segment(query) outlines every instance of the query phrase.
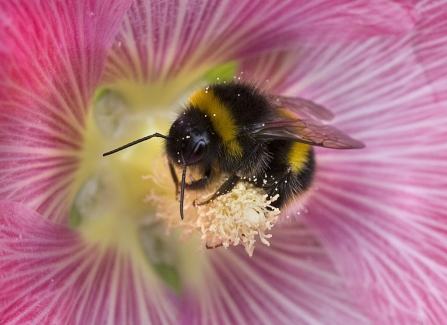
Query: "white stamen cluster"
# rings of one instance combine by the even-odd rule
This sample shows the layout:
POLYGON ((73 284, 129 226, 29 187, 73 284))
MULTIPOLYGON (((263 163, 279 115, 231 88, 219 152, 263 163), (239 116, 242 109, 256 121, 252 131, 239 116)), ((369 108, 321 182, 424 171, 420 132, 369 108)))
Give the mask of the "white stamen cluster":
MULTIPOLYGON (((156 218, 163 220, 167 229, 181 227, 183 231, 183 236, 188 237, 194 233, 199 233, 202 241, 208 248, 212 248, 222 246, 227 248, 231 245, 243 245, 247 253, 252 257, 257 235, 263 244, 270 246, 268 239, 273 236, 267 233, 278 219, 280 211, 271 205, 279 196, 275 196, 269 201, 264 190, 256 187, 245 181, 239 181, 230 192, 202 205, 194 205, 192 201, 203 202, 209 197, 213 195, 225 179, 223 176, 220 181, 203 191, 197 192, 185 191, 184 213, 185 217, 182 221, 179 212, 179 203, 173 196, 160 195, 153 192, 146 197, 146 201, 155 204, 157 209, 156 218)), ((149 177, 158 184, 156 179, 162 175, 149 177)))
POLYGON ((255 237, 258 236, 263 244, 270 246, 268 240, 273 235, 264 233, 271 229, 278 218, 279 213, 279 209, 272 207, 271 203, 277 199, 277 195, 271 200, 267 200, 267 196, 263 190, 255 187, 251 184, 246 182, 239 182, 229 193, 220 196, 206 205, 201 205, 197 207, 198 213, 197 225, 200 229, 202 234, 201 238, 205 242, 208 247, 216 247, 221 245, 226 248, 231 245, 235 246, 241 244, 244 246, 247 253, 252 256, 256 240, 255 237))

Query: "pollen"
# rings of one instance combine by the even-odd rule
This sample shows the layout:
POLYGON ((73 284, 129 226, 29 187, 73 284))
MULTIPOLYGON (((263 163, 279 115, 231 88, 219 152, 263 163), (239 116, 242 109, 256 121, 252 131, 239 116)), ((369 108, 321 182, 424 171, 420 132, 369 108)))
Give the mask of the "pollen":
POLYGON ((201 240, 206 243, 207 247, 215 247, 222 246, 227 248, 231 245, 243 245, 249 256, 252 256, 255 246, 257 236, 262 243, 268 246, 270 245, 268 240, 272 235, 265 232, 271 230, 278 218, 280 211, 272 206, 271 203, 278 199, 278 195, 269 200, 267 198, 267 194, 261 189, 255 187, 251 184, 246 182, 240 182, 228 193, 219 197, 207 204, 198 206, 198 219, 197 221, 202 233, 201 240))
MULTIPOLYGON (((217 190, 229 175, 223 175, 204 191, 185 191, 184 210, 185 219, 181 220, 179 212, 179 204, 172 192, 172 188, 163 190, 164 194, 153 192, 146 197, 146 201, 156 205, 156 219, 163 220, 168 234, 171 229, 181 229, 181 237, 182 241, 194 236, 202 242, 202 247, 213 248, 242 245, 249 256, 252 256, 258 239, 263 244, 270 246, 269 239, 273 236, 268 233, 279 218, 280 210, 272 206, 272 203, 278 199, 278 194, 270 199, 264 190, 244 181, 239 181, 231 191, 216 198, 210 202, 206 202, 217 190)), ((165 177, 169 177, 167 173, 157 173, 149 177, 157 184, 164 188, 167 184, 165 177)))

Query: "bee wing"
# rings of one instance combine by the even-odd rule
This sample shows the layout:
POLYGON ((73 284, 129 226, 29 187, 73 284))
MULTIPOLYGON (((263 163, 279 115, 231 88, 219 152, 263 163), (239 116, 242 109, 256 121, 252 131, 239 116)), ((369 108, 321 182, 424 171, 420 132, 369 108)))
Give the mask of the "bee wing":
POLYGON ((271 95, 269 98, 272 104, 279 108, 285 108, 297 114, 301 119, 331 120, 334 116, 332 112, 321 106, 311 101, 301 98, 278 96, 271 95))
POLYGON ((275 139, 306 143, 311 145, 339 149, 346 149, 363 148, 364 144, 361 142, 351 138, 333 126, 320 124, 316 121, 312 120, 290 119, 282 119, 254 125, 251 134, 254 138, 275 139))

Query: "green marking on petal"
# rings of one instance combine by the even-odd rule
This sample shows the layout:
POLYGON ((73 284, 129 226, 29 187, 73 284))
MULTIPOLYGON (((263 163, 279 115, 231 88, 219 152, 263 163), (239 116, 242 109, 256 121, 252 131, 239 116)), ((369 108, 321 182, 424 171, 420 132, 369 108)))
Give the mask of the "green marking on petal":
POLYGON ((154 221, 149 224, 141 227, 139 232, 141 243, 143 247, 145 255, 149 263, 154 269, 158 276, 170 287, 176 292, 180 294, 182 287, 182 283, 179 271, 178 271, 180 260, 178 253, 178 237, 172 232, 167 235, 162 221, 154 221))
POLYGON ((177 293, 180 293, 182 288, 181 285, 181 280, 180 275, 178 271, 174 266, 167 264, 162 263, 160 264, 153 265, 153 266, 156 272, 165 283, 170 287, 177 293))
POLYGON ((93 103, 97 103, 104 95, 110 91, 108 88, 104 87, 97 88, 93 96, 93 103))
POLYGON ((70 212, 69 223, 69 227, 74 228, 78 227, 81 223, 82 221, 82 217, 79 211, 76 207, 74 204, 70 212))
POLYGON ((229 81, 233 79, 235 75, 237 69, 237 65, 236 61, 230 61, 214 68, 206 73, 204 77, 207 81, 213 83, 217 81, 229 81))
POLYGON ((124 134, 128 126, 130 114, 129 106, 125 99, 118 92, 105 88, 99 88, 95 93, 94 97, 93 110, 95 120, 99 130, 101 131, 103 135, 116 138, 124 134))

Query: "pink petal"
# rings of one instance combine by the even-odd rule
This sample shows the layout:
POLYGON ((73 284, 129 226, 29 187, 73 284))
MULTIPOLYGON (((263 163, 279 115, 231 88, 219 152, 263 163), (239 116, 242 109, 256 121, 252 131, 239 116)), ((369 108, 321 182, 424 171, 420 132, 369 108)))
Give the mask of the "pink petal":
POLYGON ((447 6, 444 2, 440 1, 433 4, 428 3, 423 9, 423 15, 431 19, 423 19, 419 20, 416 26, 418 31, 414 36, 414 41, 415 53, 420 64, 424 66, 426 79, 430 82, 430 86, 434 88, 438 100, 446 100, 447 96, 445 79, 447 75, 446 52, 445 46, 447 42, 447 26, 446 22, 447 18, 447 6))
POLYGON ((185 305, 180 314, 184 318, 179 324, 336 324, 342 325, 351 324, 369 324, 368 319, 363 315, 353 299, 349 295, 342 278, 338 274, 324 249, 309 230, 296 220, 289 220, 280 225, 276 225, 272 231, 273 237, 269 240, 272 246, 268 247, 259 243, 256 248, 252 257, 248 259, 245 251, 239 247, 230 247, 229 249, 217 248, 205 252, 210 260, 203 277, 207 286, 201 289, 197 287, 190 287, 184 300, 185 305))
POLYGON ((87 244, 79 233, 72 229, 54 223, 45 219, 22 204, 4 201, 0 201, 0 285, 2 292, 0 299, 0 324, 9 324, 157 324, 172 323, 177 312, 168 299, 170 295, 157 279, 144 272, 140 262, 135 259, 129 254, 115 249, 87 244))
POLYGON ((97 86, 102 73, 107 52, 122 21, 122 17, 130 1, 9 1, 2 3, 0 14, 0 99, 1 106, 0 119, 0 198, 24 202, 48 217, 58 215, 62 215, 60 209, 67 210, 68 185, 73 181, 73 173, 78 165, 77 151, 82 147, 84 123, 84 117, 87 112, 89 101, 97 86))
POLYGON ((251 0, 237 1, 167 1, 161 2, 148 0, 134 3, 125 19, 123 28, 118 36, 106 70, 106 79, 111 80, 131 79, 144 82, 151 81, 160 81, 183 73, 186 78, 198 78, 207 70, 221 63, 280 49, 301 47, 304 43, 319 40, 324 36, 327 41, 336 43, 355 39, 362 39, 376 35, 402 33, 412 28, 417 14, 410 2, 370 1, 342 1, 334 2, 329 0, 309 1, 255 1, 251 0))
POLYGON ((447 59, 447 2, 420 4, 421 18, 411 32, 404 36, 390 36, 342 45, 335 44, 303 48, 298 58, 291 52, 264 58, 243 66, 255 75, 268 78, 269 71, 280 71, 268 81, 272 88, 311 99, 332 109, 336 116, 334 123, 353 137, 365 142, 366 149, 342 152, 322 149, 317 150, 318 170, 313 194, 307 204, 309 211, 304 218, 323 243, 326 250, 345 280, 350 292, 374 324, 442 324, 447 316, 447 172, 446 168, 447 154, 447 59))

